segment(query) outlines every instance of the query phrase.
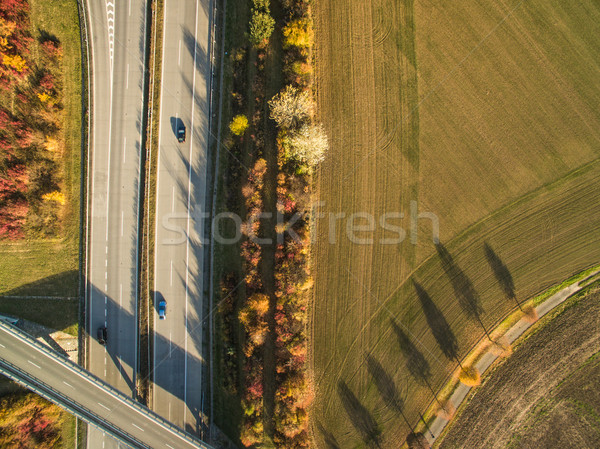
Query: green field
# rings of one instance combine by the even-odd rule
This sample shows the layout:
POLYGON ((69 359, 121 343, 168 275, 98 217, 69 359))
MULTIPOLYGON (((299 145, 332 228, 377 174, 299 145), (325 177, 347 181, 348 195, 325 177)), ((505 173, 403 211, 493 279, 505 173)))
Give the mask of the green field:
POLYGON ((433 399, 428 387, 416 382, 409 372, 394 329, 406 334, 430 366, 429 385, 438 390, 456 367, 441 350, 463 356, 484 333, 522 302, 600 261, 600 90, 596 81, 600 73, 600 43, 592 37, 600 34, 600 6, 591 0, 569 5, 550 0, 488 2, 468 0, 454 2, 321 0, 315 4, 317 97, 330 142, 330 153, 319 172, 317 190, 324 218, 318 221, 314 254, 316 279, 312 326, 312 357, 317 395, 313 423, 318 447, 365 447, 377 441, 383 448, 400 446, 409 431, 402 414, 414 425, 433 399), (343 235, 347 219, 337 219, 337 238, 331 243, 329 213, 367 212, 377 219, 385 212, 404 212, 405 218, 398 222, 409 235, 400 245, 382 245, 380 239, 391 236, 377 225, 372 246, 353 243, 343 235), (417 244, 410 243, 410 201, 416 201, 419 212, 432 212, 439 218, 441 247, 432 243, 430 220, 419 220, 417 244), (395 389, 403 407, 391 408, 382 393, 382 371, 388 393, 395 389), (378 382, 366 361, 369 355, 381 365, 378 382))
POLYGON ((32 29, 31 33, 34 38, 38 38, 40 29, 54 36, 60 41, 63 51, 62 65, 64 73, 63 84, 64 88, 63 101, 65 126, 62 131, 64 139, 64 150, 62 172, 63 185, 61 189, 67 199, 66 208, 61 226, 61 239, 27 240, 15 242, 0 241, 0 295, 12 294, 25 295, 74 296, 78 294, 77 274, 78 266, 79 236, 81 113, 81 57, 77 0, 54 0, 50 2, 42 0, 30 0, 32 29))

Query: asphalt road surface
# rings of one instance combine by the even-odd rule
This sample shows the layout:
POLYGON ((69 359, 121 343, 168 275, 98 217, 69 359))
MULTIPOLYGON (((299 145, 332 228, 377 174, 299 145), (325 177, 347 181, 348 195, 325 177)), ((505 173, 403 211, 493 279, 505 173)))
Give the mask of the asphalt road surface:
POLYGON ((10 325, 0 324, 0 366, 12 374, 18 373, 21 380, 27 378, 28 385, 38 388, 42 392, 93 420, 106 426, 120 435, 126 435, 127 440, 140 442, 136 446, 168 449, 207 448, 209 447, 184 435, 159 419, 146 408, 141 406, 127 396, 117 393, 81 370, 76 364, 60 356, 33 339, 13 329, 10 325))
POLYGON ((163 53, 157 194, 155 272, 155 305, 163 297, 167 303, 167 318, 160 321, 156 311, 154 317, 154 387, 152 408, 163 417, 192 433, 201 435, 201 414, 204 406, 202 384, 203 380, 204 358, 202 337, 206 326, 203 314, 204 298, 203 271, 204 249, 201 239, 204 227, 201 213, 207 210, 205 204, 209 107, 210 47, 209 43, 212 1, 165 0, 163 53), (186 129, 186 142, 179 143, 176 136, 177 128, 183 125, 186 129))
MULTIPOLYGON (((143 83, 146 6, 144 0, 87 0, 92 65, 91 69, 93 110, 92 115, 88 215, 88 316, 90 333, 88 367, 93 373, 119 390, 134 398, 138 343, 137 334, 137 304, 138 224, 143 83), (98 327, 107 327, 108 339, 106 346, 100 345, 95 337, 98 327)), ((115 447, 115 443, 105 445, 102 434, 90 428, 88 440, 90 447, 115 447)))

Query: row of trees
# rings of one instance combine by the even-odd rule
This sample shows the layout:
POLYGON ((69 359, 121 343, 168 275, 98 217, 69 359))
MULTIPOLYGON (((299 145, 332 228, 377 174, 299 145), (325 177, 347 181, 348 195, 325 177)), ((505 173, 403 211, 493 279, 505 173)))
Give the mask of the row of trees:
POLYGON ((315 108, 311 92, 310 48, 313 39, 309 0, 284 0, 284 21, 278 30, 283 40, 286 88, 268 102, 265 98, 265 60, 273 56, 269 41, 275 29, 275 22, 271 16, 269 0, 253 0, 248 35, 249 47, 233 49, 230 56, 233 72, 230 136, 226 141, 232 159, 240 164, 230 164, 226 173, 228 188, 228 206, 244 217, 241 229, 243 239, 239 249, 242 263, 240 276, 227 274, 222 281, 221 322, 223 326, 223 355, 226 383, 233 387, 236 372, 241 374, 239 394, 242 402, 241 442, 246 446, 257 446, 271 439, 277 448, 305 448, 309 446, 308 408, 313 396, 310 378, 307 371, 307 312, 312 281, 309 270, 309 221, 311 173, 324 156, 328 144, 322 127, 314 122, 315 108), (277 134, 268 134, 277 152, 276 164, 271 157, 271 166, 265 159, 265 123, 270 117, 277 123, 277 134), (255 238, 278 235, 273 247, 261 246, 255 238), (283 216, 283 222, 259 218, 264 210, 283 216), (288 230, 286 222, 294 223, 288 230))
POLYGON ((279 448, 300 448, 309 447, 308 420, 308 409, 313 397, 311 382, 306 369, 307 355, 307 315, 309 304, 309 296, 312 280, 309 270, 309 259, 310 243, 308 225, 308 216, 303 212, 309 198, 304 192, 309 186, 307 177, 287 174, 285 170, 280 170, 277 182, 277 210, 284 218, 284 222, 292 222, 291 217, 297 214, 302 217, 283 233, 283 243, 278 244, 275 253, 275 288, 276 304, 274 320, 275 340, 276 376, 277 389, 275 399, 274 441, 279 448))
POLYGON ((263 286, 259 269, 262 253, 262 249, 256 239, 260 230, 260 215, 263 211, 263 200, 264 178, 266 171, 266 161, 259 157, 248 174, 248 182, 242 187, 242 194, 245 200, 246 220, 242 225, 242 232, 246 238, 242 243, 241 248, 245 278, 246 299, 239 312, 238 319, 244 331, 245 339, 243 349, 245 358, 244 367, 244 391, 242 403, 244 413, 241 440, 244 445, 249 446, 262 441, 264 432, 263 417, 264 367, 264 345, 268 330, 267 315, 269 308, 269 297, 263 293, 263 286))
POLYGON ((313 282, 310 271, 310 225, 311 175, 318 164, 324 159, 328 144, 323 127, 315 121, 315 105, 312 97, 310 53, 313 40, 312 22, 309 0, 285 0, 283 4, 285 12, 285 23, 282 29, 286 87, 269 101, 270 116, 277 124, 278 171, 276 193, 277 200, 276 204, 277 212, 283 216, 283 223, 293 223, 287 228, 277 229, 278 233, 283 233, 275 252, 275 292, 276 302, 274 320, 276 371, 275 409, 273 427, 273 441, 278 448, 310 448, 309 421, 309 408, 314 395, 311 378, 307 370, 307 323, 310 293, 313 282))
POLYGON ((66 202, 64 196, 60 191, 59 159, 61 155, 61 143, 60 130, 62 114, 61 107, 62 98, 61 65, 62 52, 59 42, 41 31, 37 40, 33 39, 30 33, 29 6, 27 0, 7 0, 0 3, 0 239, 14 239, 24 236, 27 230, 36 235, 50 235, 55 233, 60 206, 66 202))

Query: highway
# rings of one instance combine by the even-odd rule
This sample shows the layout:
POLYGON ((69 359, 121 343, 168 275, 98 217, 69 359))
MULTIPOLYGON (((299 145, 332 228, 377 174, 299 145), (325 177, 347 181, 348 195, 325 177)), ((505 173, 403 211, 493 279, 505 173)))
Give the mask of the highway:
POLYGON ((203 346, 205 294, 204 289, 204 247, 202 243, 204 224, 201 214, 207 210, 205 203, 209 129, 210 29, 213 3, 209 1, 166 0, 164 7, 164 40, 162 54, 162 76, 157 193, 154 304, 162 297, 167 301, 167 318, 160 321, 155 310, 154 329, 153 410, 175 424, 199 436, 202 431, 204 353, 203 346), (186 143, 178 143, 175 132, 181 122, 187 129, 186 143))
POLYGON ((21 382, 48 399, 54 401, 95 426, 101 426, 104 431, 110 432, 131 447, 176 449, 211 448, 203 443, 171 425, 163 419, 127 396, 121 393, 69 360, 9 324, 0 322, 0 371, 21 382))
MULTIPOLYGON (((145 0, 87 0, 88 32, 90 45, 92 89, 91 139, 89 157, 87 264, 87 297, 89 330, 87 367, 94 374, 131 397, 135 397, 138 346, 137 311, 138 227, 141 161, 140 156, 142 136, 146 7, 145 0), (108 338, 106 346, 100 345, 96 338, 97 328, 107 327, 108 338)), ((90 427, 87 443, 90 448, 117 447, 109 438, 105 444, 103 435, 90 427)))

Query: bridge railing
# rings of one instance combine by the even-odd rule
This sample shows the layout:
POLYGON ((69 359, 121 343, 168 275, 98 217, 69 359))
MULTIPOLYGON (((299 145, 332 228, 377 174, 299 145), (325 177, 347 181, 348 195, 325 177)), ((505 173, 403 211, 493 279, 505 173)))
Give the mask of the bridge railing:
POLYGON ((152 448, 123 429, 112 425, 103 418, 91 410, 57 390, 37 377, 31 375, 0 356, 0 371, 5 375, 14 381, 25 386, 49 401, 57 403, 74 415, 83 420, 97 427, 126 444, 141 448, 152 448))
MULTIPOLYGON (((205 449, 212 449, 212 447, 178 427, 168 421, 148 408, 113 387, 101 379, 79 365, 45 345, 41 343, 25 332, 11 324, 0 321, 0 328, 4 329, 25 343, 48 355, 67 368, 94 383, 109 393, 125 405, 129 405, 148 417, 166 430, 193 444, 205 449)), ((57 391, 39 379, 39 382, 53 391, 57 391)), ((4 363, 14 366, 11 363, 0 357, 4 363)), ((86 416, 79 416, 83 419, 87 421, 86 416)), ((101 418, 101 423, 107 422, 101 418)), ((105 428, 106 426, 100 424, 100 427, 105 428)), ((83 410, 86 407, 81 406, 83 410)), ((33 377, 28 374, 29 378, 33 377)))

